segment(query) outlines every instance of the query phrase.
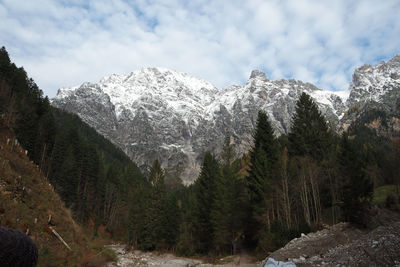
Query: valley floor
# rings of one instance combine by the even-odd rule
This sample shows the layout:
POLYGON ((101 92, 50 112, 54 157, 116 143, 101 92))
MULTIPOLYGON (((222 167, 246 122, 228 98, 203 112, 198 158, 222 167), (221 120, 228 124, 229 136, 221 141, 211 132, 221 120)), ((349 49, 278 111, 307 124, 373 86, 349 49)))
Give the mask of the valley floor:
MULTIPOLYGON (((373 209, 370 222, 374 227, 370 226, 369 230, 360 230, 351 226, 347 223, 339 223, 317 232, 306 234, 292 240, 284 247, 267 256, 279 261, 290 261, 294 263, 298 266, 400 266, 400 213, 385 209, 373 209)), ((255 267, 263 266, 268 258, 261 262, 254 263, 253 257, 245 253, 220 259, 220 263, 210 264, 198 259, 179 257, 169 254, 154 252, 144 252, 136 250, 126 251, 124 245, 117 244, 108 246, 115 251, 119 259, 118 263, 109 263, 108 267, 145 266, 243 266, 255 267)))
POLYGON ((264 265, 261 263, 252 263, 253 258, 249 255, 245 253, 238 255, 227 257, 220 259, 221 263, 219 264, 212 264, 203 262, 202 260, 182 257, 179 257, 172 254, 167 253, 151 252, 145 252, 137 250, 133 250, 129 251, 125 250, 125 246, 121 244, 115 244, 113 245, 107 246, 115 251, 119 259, 117 263, 109 263, 107 267, 114 267, 143 266, 160 266, 173 267, 200 266, 204 267, 209 266, 237 266, 258 267, 264 265))

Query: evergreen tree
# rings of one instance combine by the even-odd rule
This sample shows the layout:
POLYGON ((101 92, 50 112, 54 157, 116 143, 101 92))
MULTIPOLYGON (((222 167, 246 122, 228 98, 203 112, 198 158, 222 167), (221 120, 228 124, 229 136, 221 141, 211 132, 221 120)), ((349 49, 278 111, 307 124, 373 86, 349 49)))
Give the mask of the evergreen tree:
POLYGON ((58 192, 68 208, 75 209, 76 197, 79 180, 78 164, 74 154, 70 147, 65 153, 66 153, 65 159, 62 164, 60 170, 57 175, 56 179, 55 188, 56 192, 58 192))
POLYGON ((278 161, 278 144, 273 134, 273 130, 271 126, 266 113, 261 110, 258 115, 257 123, 254 138, 254 146, 250 153, 250 167, 249 174, 247 178, 247 186, 249 191, 251 214, 251 219, 247 222, 246 231, 246 235, 247 241, 251 244, 257 244, 262 229, 268 229, 270 224, 269 213, 269 203, 272 197, 271 186, 271 182, 273 178, 274 170, 278 161))
POLYGON ((213 206, 211 212, 211 221, 213 228, 213 245, 216 252, 235 253, 237 244, 242 233, 244 213, 243 206, 243 193, 244 185, 238 180, 237 173, 240 168, 235 167, 234 158, 235 154, 229 138, 227 136, 221 156, 222 159, 221 174, 215 182, 215 196, 213 206))
POLYGON ((194 254, 196 249, 196 241, 194 235, 196 229, 195 228, 196 217, 195 214, 195 207, 196 198, 193 185, 182 188, 180 200, 179 204, 181 216, 181 220, 179 228, 179 234, 177 242, 177 252, 182 255, 186 256, 190 256, 194 254))
POLYGON ((298 156, 304 156, 308 155, 319 161, 323 159, 326 154, 329 150, 332 140, 332 136, 325 119, 318 109, 316 104, 309 95, 303 92, 297 102, 295 112, 292 118, 292 122, 291 131, 289 135, 289 151, 291 155, 298 156))
POLYGON ((256 128, 254 136, 254 146, 250 153, 250 167, 248 179, 247 179, 252 203, 256 205, 260 203, 262 199, 264 199, 266 192, 266 188, 268 181, 271 177, 273 172, 273 168, 278 158, 278 144, 275 137, 267 115, 265 112, 259 110, 256 128))
MULTIPOLYGON (((267 157, 268 165, 273 166, 278 159, 279 149, 277 141, 274 135, 274 131, 271 125, 267 114, 263 111, 259 111, 257 121, 255 132, 253 137, 254 143, 253 148, 250 152, 251 160, 252 165, 255 161, 255 153, 258 148, 262 149, 265 153, 267 157)), ((272 174, 272 169, 271 171, 269 174, 272 174)))
POLYGON ((178 205, 178 200, 176 195, 172 192, 169 192, 166 197, 163 204, 163 213, 161 219, 161 229, 159 235, 159 241, 158 247, 164 249, 169 249, 173 248, 176 244, 179 233, 179 227, 181 220, 181 214, 178 205))
POLYGON ((373 185, 369 180, 365 172, 365 163, 362 156, 356 151, 361 151, 356 149, 353 143, 348 138, 346 134, 343 134, 340 147, 339 156, 339 171, 341 175, 341 185, 340 196, 343 219, 359 225, 366 225, 365 216, 372 197, 373 189, 373 185))
POLYGON ((86 222, 89 218, 90 213, 94 210, 94 205, 96 190, 96 180, 98 179, 99 169, 99 164, 97 152, 93 146, 87 146, 84 152, 82 162, 82 166, 80 178, 77 195, 77 211, 78 217, 82 222, 86 222))
POLYGON ((163 225, 166 211, 165 209, 166 195, 166 191, 164 181, 165 177, 164 172, 158 160, 155 160, 150 170, 150 173, 148 178, 149 188, 148 195, 146 199, 145 208, 142 214, 144 218, 141 236, 138 241, 140 249, 151 250, 163 246, 166 242, 165 238, 168 234, 165 230, 166 225, 163 225))
POLYGON ((138 247, 146 249, 152 246, 151 241, 147 245, 146 238, 150 233, 148 233, 152 230, 148 228, 146 224, 148 223, 147 219, 148 215, 147 211, 149 203, 148 202, 148 189, 147 185, 143 183, 138 185, 137 187, 132 190, 131 195, 129 216, 128 227, 128 240, 129 244, 138 247))
POLYGON ((195 183, 196 207, 196 221, 195 230, 196 228, 195 236, 197 245, 200 252, 206 252, 212 247, 213 233, 212 224, 210 219, 211 211, 215 196, 216 181, 219 179, 220 172, 218 163, 214 156, 208 150, 204 156, 201 172, 198 178, 195 183))

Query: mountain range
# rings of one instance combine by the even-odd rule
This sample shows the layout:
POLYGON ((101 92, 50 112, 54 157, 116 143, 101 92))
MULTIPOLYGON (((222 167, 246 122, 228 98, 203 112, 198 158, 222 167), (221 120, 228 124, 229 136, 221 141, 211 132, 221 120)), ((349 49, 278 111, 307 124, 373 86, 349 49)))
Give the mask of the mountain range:
MULTIPOLYGON (((187 74, 163 68, 144 68, 126 75, 115 74, 103 78, 97 83, 86 83, 70 88, 61 88, 52 100, 52 105, 77 115, 124 151, 131 159, 144 168, 150 165, 155 159, 159 160, 168 173, 180 176, 185 184, 193 183, 199 173, 202 156, 207 149, 217 154, 221 151, 224 139, 229 135, 238 155, 245 153, 251 148, 252 133, 256 123, 257 113, 261 109, 267 112, 276 135, 290 132, 291 117, 294 112, 297 100, 302 92, 309 94, 315 101, 333 129, 340 131, 344 129, 362 113, 364 107, 373 103, 389 111, 400 110, 400 54, 386 62, 381 62, 375 66, 365 65, 356 69, 346 96, 320 89, 311 84, 292 79, 284 80, 269 80, 262 71, 253 70, 246 84, 242 86, 233 85, 222 89, 216 87, 207 81, 187 74)), ((395 122, 393 127, 400 127, 395 122)))

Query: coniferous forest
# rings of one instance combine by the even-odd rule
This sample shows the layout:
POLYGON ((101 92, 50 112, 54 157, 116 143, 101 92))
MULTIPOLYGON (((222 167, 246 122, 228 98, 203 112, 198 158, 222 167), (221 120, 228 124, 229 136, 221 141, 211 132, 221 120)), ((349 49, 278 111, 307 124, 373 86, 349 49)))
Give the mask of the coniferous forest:
MULTIPOLYGON (((348 221, 359 227, 365 227, 368 223, 369 209, 372 204, 374 188, 385 185, 399 185, 400 140, 392 138, 380 136, 372 129, 365 126, 369 121, 387 116, 384 111, 372 109, 361 116, 345 131, 339 134, 333 130, 309 95, 304 93, 299 97, 293 117, 289 135, 275 136, 267 114, 260 110, 253 135, 253 145, 247 153, 238 158, 231 143, 231 137, 227 135, 221 155, 204 152, 200 175, 191 186, 172 185, 167 182, 169 178, 157 160, 145 174, 119 149, 74 115, 52 107, 48 99, 23 69, 11 62, 5 47, 0 49, 0 113, 13 131, 31 159, 48 179, 72 213, 75 220, 84 225, 90 221, 94 221, 93 236, 97 235, 97 227, 103 225, 115 240, 122 240, 141 250, 169 250, 181 255, 209 254, 217 255, 238 253, 242 250, 264 253, 280 248, 293 238, 320 228, 322 224, 332 224, 342 221, 348 221)), ((398 200, 398 196, 388 196, 387 202, 398 200)))

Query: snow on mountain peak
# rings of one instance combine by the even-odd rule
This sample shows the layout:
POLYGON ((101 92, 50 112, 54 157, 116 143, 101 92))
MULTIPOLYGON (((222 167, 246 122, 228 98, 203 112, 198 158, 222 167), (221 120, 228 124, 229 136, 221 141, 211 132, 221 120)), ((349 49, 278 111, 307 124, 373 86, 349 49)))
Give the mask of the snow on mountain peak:
POLYGON ((139 165, 151 165, 153 160, 158 159, 166 170, 179 175, 188 184, 197 177, 200 166, 199 160, 206 149, 218 154, 221 150, 223 141, 227 135, 232 136, 238 155, 249 150, 252 140, 252 132, 256 124, 257 114, 260 109, 266 111, 276 134, 289 132, 291 118, 295 110, 297 100, 302 92, 306 92, 315 100, 321 111, 334 125, 338 125, 349 106, 362 100, 374 99, 378 100, 389 90, 400 87, 400 55, 385 63, 381 62, 375 66, 365 65, 356 70, 348 92, 331 92, 320 89, 311 84, 292 79, 286 80, 269 80, 263 72, 256 70, 252 71, 249 79, 244 86, 231 86, 221 89, 202 79, 183 73, 157 67, 143 68, 125 75, 114 74, 105 77, 97 84, 87 83, 71 88, 61 88, 52 102, 53 105, 78 114, 81 118, 121 148, 139 165))
POLYGON ((366 64, 356 69, 353 75, 352 82, 349 87, 350 95, 346 102, 348 107, 360 102, 373 101, 379 102, 384 95, 390 90, 400 87, 400 55, 398 55, 387 62, 383 61, 374 66, 366 64))

